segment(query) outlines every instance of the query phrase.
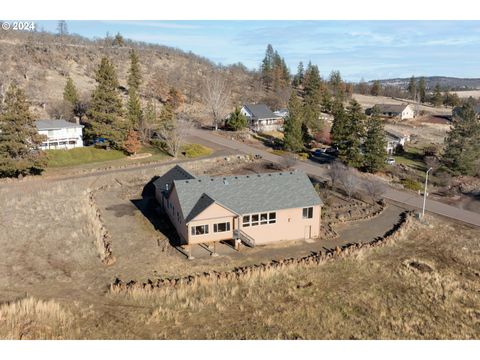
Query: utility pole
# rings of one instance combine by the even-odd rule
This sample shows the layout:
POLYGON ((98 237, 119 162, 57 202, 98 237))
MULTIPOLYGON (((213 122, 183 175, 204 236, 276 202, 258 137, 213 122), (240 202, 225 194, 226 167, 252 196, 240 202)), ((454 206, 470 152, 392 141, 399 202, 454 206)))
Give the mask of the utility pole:
POLYGON ((430 167, 426 172, 425 184, 424 191, 423 203, 422 214, 421 218, 423 219, 424 218, 426 202, 427 190, 428 177, 429 173, 432 169, 432 167, 430 167))

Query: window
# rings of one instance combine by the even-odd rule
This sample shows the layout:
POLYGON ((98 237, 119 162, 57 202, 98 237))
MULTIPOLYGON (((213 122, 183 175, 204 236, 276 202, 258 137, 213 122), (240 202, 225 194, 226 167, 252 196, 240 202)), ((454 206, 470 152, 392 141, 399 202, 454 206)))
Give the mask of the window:
POLYGON ((194 235, 199 235, 208 234, 208 225, 202 225, 198 226, 195 226, 191 228, 191 234, 194 235))
POLYGON ((270 225, 272 223, 276 223, 276 214, 275 212, 271 212, 270 214, 269 212, 269 221, 270 225))
POLYGON ((313 207, 309 207, 307 208, 303 208, 303 219, 309 219, 313 218, 313 207))
POLYGON ((246 227, 250 226, 250 216, 248 215, 244 216, 243 217, 243 226, 246 227))
POLYGON ((260 224, 267 224, 268 222, 268 213, 262 213, 260 216, 260 224))
POLYGON ((259 223, 259 215, 257 214, 253 214, 255 215, 251 215, 251 226, 257 226, 259 223))
POLYGON ((214 232, 223 232, 230 231, 230 222, 226 222, 224 223, 220 223, 214 224, 214 232))

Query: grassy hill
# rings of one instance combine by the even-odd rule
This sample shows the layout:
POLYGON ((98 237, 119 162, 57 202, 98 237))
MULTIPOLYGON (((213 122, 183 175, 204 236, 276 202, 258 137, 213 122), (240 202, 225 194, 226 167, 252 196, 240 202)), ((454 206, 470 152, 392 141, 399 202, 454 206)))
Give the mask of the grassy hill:
POLYGON ((103 56, 109 56, 117 69, 121 90, 126 94, 127 72, 129 65, 129 51, 133 48, 138 52, 144 79, 141 91, 142 99, 153 97, 160 103, 166 100, 170 88, 174 87, 181 91, 185 99, 185 111, 200 118, 207 116, 207 111, 201 106, 202 94, 205 84, 205 79, 215 73, 224 78, 230 86, 232 105, 246 101, 258 100, 265 96, 258 74, 250 71, 240 64, 225 67, 217 65, 202 57, 169 47, 125 40, 124 46, 113 46, 111 38, 92 40, 75 35, 60 36, 44 32, 13 32, 0 30, 0 98, 11 81, 16 81, 25 89, 34 109, 40 118, 51 116, 62 97, 67 75, 72 77, 82 97, 88 99, 95 84, 95 70, 103 56))

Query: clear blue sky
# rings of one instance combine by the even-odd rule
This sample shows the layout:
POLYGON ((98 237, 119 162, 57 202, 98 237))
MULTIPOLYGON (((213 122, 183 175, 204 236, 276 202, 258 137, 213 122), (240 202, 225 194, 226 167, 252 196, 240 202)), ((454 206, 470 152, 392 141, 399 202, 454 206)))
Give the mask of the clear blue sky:
MULTIPOLYGON (((419 76, 431 76, 480 77, 480 21, 259 21, 140 21, 68 21, 69 32, 92 38, 120 32, 125 38, 171 46, 206 57, 217 63, 228 64, 241 62, 249 68, 258 68, 266 47, 270 42, 285 60, 291 71, 295 73, 299 61, 318 64, 322 76, 327 77, 331 70, 340 70, 345 79, 352 81, 398 77, 419 76)), ((58 23, 54 21, 37 21, 38 27, 54 32, 58 23)))

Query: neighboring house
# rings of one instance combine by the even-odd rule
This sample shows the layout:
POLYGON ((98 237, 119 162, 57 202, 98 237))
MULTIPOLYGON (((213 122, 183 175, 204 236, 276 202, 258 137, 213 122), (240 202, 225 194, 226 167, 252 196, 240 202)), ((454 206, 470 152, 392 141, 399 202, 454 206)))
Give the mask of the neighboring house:
POLYGON ((240 241, 250 246, 272 243, 283 240, 294 240, 316 238, 320 236, 321 212, 322 202, 307 175, 299 171, 218 177, 203 176, 196 177, 178 165, 154 182, 157 200, 164 210, 175 227, 183 245, 218 242, 225 240, 235 240, 236 246, 240 241))
POLYGON ((42 150, 55 149, 69 149, 79 147, 83 147, 83 127, 85 126, 62 120, 37 120, 35 123, 39 133, 47 136, 47 140, 42 143, 41 148, 42 150))
POLYGON ((277 131, 282 129, 284 121, 283 117, 275 114, 269 109, 267 105, 263 104, 245 104, 241 109, 241 113, 247 117, 249 124, 249 128, 255 131, 277 131))
POLYGON ((390 155, 394 154, 399 146, 405 146, 406 142, 410 141, 410 136, 408 135, 389 130, 385 130, 386 138, 386 143, 387 141, 386 150, 389 155, 390 155))
MULTIPOLYGON (((460 115, 462 107, 454 107, 452 110, 452 118, 456 118, 460 115)), ((480 118, 480 105, 476 105, 474 106, 473 107, 475 112, 478 118, 479 116, 480 118)))
MULTIPOLYGON (((414 118, 415 114, 415 110, 411 104, 403 104, 399 105, 391 104, 381 104, 373 106, 379 111, 380 115, 387 117, 394 118, 400 118, 401 120, 414 118)), ((370 109, 371 114, 372 109, 370 109)))

